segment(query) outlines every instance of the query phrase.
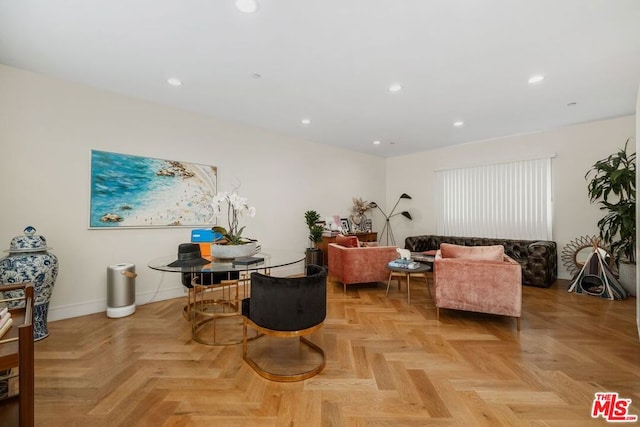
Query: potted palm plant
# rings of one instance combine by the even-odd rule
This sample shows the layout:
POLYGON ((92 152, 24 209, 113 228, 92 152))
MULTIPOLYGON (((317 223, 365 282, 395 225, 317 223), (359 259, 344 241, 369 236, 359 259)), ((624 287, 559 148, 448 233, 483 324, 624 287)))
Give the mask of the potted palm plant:
POLYGON ((323 257, 322 250, 316 246, 322 241, 323 227, 317 224, 321 217, 317 212, 313 210, 305 211, 305 221, 309 230, 308 239, 309 237, 310 244, 306 251, 306 265, 313 264, 323 266, 323 257))
POLYGON ((635 264, 636 258, 636 153, 627 153, 628 139, 623 149, 595 163, 585 176, 586 179, 591 179, 588 184, 588 192, 591 202, 599 202, 601 210, 607 211, 605 216, 598 221, 600 236, 610 247, 619 269, 620 281, 625 290, 632 295, 636 294, 635 264))

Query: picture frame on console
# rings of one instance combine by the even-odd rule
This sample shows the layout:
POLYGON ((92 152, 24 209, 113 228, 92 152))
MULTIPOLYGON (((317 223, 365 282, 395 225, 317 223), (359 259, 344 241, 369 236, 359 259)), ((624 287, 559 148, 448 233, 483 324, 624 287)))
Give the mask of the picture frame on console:
POLYGON ((348 218, 341 218, 341 228, 343 233, 350 233, 351 231, 350 223, 349 222, 348 218))

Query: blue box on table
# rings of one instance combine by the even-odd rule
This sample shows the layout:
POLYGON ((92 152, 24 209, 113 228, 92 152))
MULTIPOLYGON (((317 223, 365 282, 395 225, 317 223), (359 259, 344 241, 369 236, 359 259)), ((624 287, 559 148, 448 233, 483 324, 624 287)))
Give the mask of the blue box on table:
POLYGON ((191 231, 191 240, 193 243, 208 242, 213 242, 213 230, 209 229, 195 229, 191 231))
POLYGON ((221 233, 215 232, 211 229, 195 229, 191 231, 191 242, 196 243, 210 243, 220 239, 223 237, 221 233))

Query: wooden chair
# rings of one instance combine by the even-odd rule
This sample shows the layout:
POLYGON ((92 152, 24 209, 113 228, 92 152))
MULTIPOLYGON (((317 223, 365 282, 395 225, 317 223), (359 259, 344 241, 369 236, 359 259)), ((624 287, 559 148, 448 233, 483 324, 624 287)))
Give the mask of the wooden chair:
MULTIPOLYGON (((308 265, 306 276, 285 278, 269 276, 258 273, 251 273, 251 297, 242 300, 243 328, 243 359, 261 376, 270 380, 285 382, 301 381, 320 373, 325 367, 325 357, 323 349, 305 337, 321 328, 326 317, 326 269, 316 265, 308 265), (247 341, 247 330, 249 326, 261 334, 282 338, 299 338, 300 343, 305 345, 321 356, 321 361, 312 368, 303 372, 279 373, 264 368, 249 355, 247 341)), ((283 365, 290 366, 297 364, 293 358, 287 358, 283 365)))
POLYGON ((19 395, 0 401, 0 419, 4 425, 14 425, 22 427, 32 427, 34 423, 34 363, 33 288, 31 284, 0 286, 0 292, 20 289, 24 289, 24 297, 0 299, 0 302, 5 302, 25 299, 24 307, 10 310, 14 324, 9 331, 0 340, 0 370, 7 370, 17 366, 19 370, 19 395))

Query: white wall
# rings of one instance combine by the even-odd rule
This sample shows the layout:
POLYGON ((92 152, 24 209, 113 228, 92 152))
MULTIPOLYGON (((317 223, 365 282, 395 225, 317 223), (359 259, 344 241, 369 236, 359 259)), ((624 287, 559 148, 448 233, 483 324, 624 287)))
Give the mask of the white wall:
MULTIPOLYGON (((380 158, 319 145, 74 84, 0 65, 0 143, 4 153, 0 158, 0 178, 3 183, 0 213, 0 248, 8 249, 9 241, 27 225, 35 225, 60 259, 60 271, 51 302, 50 320, 103 311, 106 304, 106 265, 130 261, 137 265, 137 303, 147 302, 159 285, 157 300, 182 295, 182 288, 175 277, 150 270, 146 265, 153 258, 175 254, 177 244, 189 240, 189 229, 88 230, 90 149, 217 165, 220 191, 228 190, 240 179, 241 191, 259 211, 255 218, 243 220, 249 236, 258 238, 264 247, 303 249, 308 245, 303 212, 314 208, 324 216, 349 214, 352 196, 377 201, 387 211, 404 191, 414 198, 402 201, 397 209, 410 211, 415 221, 397 217, 392 220, 397 243, 402 247, 405 236, 436 232, 434 202, 434 170, 445 167, 556 152, 553 162, 554 186, 554 238, 561 249, 570 239, 597 232, 596 223, 602 213, 587 201, 584 174, 595 161, 610 154, 635 134, 636 118, 631 116, 557 129, 552 131, 491 140, 384 160, 380 158)), ((383 218, 378 211, 370 211, 376 232, 381 230, 383 218)), ((561 277, 568 277, 561 265, 561 277)))
POLYGON ((3 184, 0 211, 0 248, 7 249, 12 237, 21 233, 25 226, 33 224, 45 237, 60 261, 59 273, 51 301, 50 320, 103 311, 106 305, 106 266, 128 261, 136 264, 138 275, 136 286, 138 304, 148 301, 158 286, 162 288, 156 300, 182 295, 183 291, 177 277, 149 270, 147 262, 160 256, 175 255, 177 244, 190 240, 190 230, 185 228, 104 230, 88 230, 90 183, 90 150, 94 149, 167 159, 217 165, 219 190, 227 191, 239 180, 241 184, 240 194, 246 197, 257 210, 256 218, 244 218, 245 235, 258 239, 264 248, 289 248, 303 252, 308 245, 304 211, 314 208, 324 216, 335 214, 347 215, 352 205, 352 197, 362 197, 368 200, 383 200, 385 193, 385 164, 383 159, 311 143, 74 84, 0 65, 0 180, 3 184))
MULTIPOLYGON (((553 235, 558 247, 559 255, 566 244, 578 236, 598 234, 597 222, 603 215, 596 205, 590 204, 587 195, 587 182, 584 177, 592 164, 623 147, 626 140, 635 135, 636 120, 633 115, 619 118, 583 124, 532 134, 514 136, 422 152, 418 154, 387 159, 387 204, 394 202, 401 193, 406 192, 414 199, 401 202, 402 208, 410 211, 415 221, 408 221, 399 217, 395 218, 393 226, 397 244, 404 245, 404 237, 422 234, 437 234, 436 212, 433 208, 435 201, 435 170, 457 165, 468 165, 529 157, 538 155, 556 153, 552 163, 553 187, 553 235)), ((562 279, 570 277, 559 259, 559 275, 562 279)))

